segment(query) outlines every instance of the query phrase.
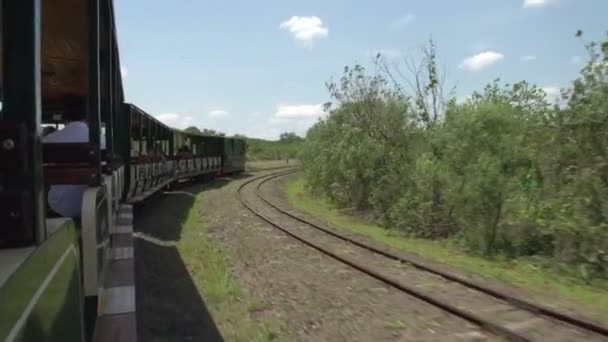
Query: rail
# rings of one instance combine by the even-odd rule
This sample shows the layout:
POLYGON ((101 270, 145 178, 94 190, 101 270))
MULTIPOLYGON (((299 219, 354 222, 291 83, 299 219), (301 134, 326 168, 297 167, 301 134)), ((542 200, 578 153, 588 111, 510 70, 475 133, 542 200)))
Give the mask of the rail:
POLYGON ((555 310, 529 301, 520 297, 504 293, 500 291, 422 263, 378 248, 364 243, 307 220, 282 208, 266 198, 261 193, 261 187, 271 180, 291 174, 298 170, 287 170, 256 177, 242 184, 238 189, 239 197, 242 203, 252 212, 261 219, 295 239, 323 253, 391 286, 416 297, 426 302, 467 320, 493 333, 504 337, 512 341, 531 341, 531 338, 520 333, 507 328, 499 323, 443 302, 416 289, 398 282, 380 274, 373 270, 342 257, 291 232, 287 229, 273 221, 245 201, 241 193, 244 187, 256 181, 263 180, 257 184, 255 191, 257 197, 272 208, 289 217, 329 235, 384 257, 410 265, 420 270, 442 277, 447 280, 460 284, 485 294, 495 299, 501 300, 514 307, 531 313, 535 315, 544 317, 577 327, 584 330, 608 337, 608 328, 591 321, 559 312, 555 310))

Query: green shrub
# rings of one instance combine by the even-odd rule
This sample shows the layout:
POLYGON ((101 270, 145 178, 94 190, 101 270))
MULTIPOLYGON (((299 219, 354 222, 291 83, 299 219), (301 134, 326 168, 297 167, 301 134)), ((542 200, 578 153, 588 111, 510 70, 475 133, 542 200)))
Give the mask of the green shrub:
POLYGON ((471 252, 489 256, 499 255, 511 258, 540 255, 551 257, 555 267, 577 268, 579 277, 590 279, 608 276, 608 205, 605 200, 608 196, 608 41, 601 44, 588 44, 590 59, 571 89, 565 89, 559 106, 550 104, 541 89, 524 81, 502 86, 497 79, 462 104, 452 99, 442 101, 435 63, 434 44, 429 49, 410 96, 403 91, 405 85, 396 81, 391 68, 384 66, 371 75, 361 66, 346 68, 342 79, 327 86, 334 102, 327 105, 328 114, 309 130, 300 154, 305 170, 308 188, 327 196, 340 206, 371 212, 387 228, 417 237, 457 239, 471 252))

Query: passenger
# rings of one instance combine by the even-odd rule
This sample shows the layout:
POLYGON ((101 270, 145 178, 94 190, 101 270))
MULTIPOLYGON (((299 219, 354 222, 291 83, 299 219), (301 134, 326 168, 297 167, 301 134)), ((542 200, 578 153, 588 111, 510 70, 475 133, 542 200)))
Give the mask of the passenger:
MULTIPOLYGON (((64 98, 64 110, 63 117, 66 122, 65 127, 44 137, 42 143, 85 143, 89 142, 89 128, 86 119, 86 98, 78 95, 66 95, 64 98)), ((79 218, 81 214, 83 195, 88 185, 52 185, 48 194, 48 203, 50 208, 56 213, 62 216, 67 217, 79 218)), ((105 136, 103 134, 100 138, 100 148, 105 150, 106 146, 105 136)))
POLYGON ((191 154, 188 146, 183 146, 181 149, 181 156, 185 158, 188 158, 192 157, 192 154, 191 154))
POLYGON ((155 157, 159 158, 161 161, 165 161, 165 158, 164 153, 163 153, 161 144, 156 144, 154 147, 153 152, 155 157))
POLYGON ((145 155, 151 157, 155 157, 155 151, 153 146, 152 145, 148 145, 147 148, 145 152, 145 155))

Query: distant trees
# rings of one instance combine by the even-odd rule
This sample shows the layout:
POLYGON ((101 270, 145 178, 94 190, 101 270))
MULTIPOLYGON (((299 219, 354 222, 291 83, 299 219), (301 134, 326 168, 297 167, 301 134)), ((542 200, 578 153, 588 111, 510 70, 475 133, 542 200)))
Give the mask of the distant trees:
POLYGON ((401 68, 381 63, 371 74, 361 66, 347 67, 341 79, 327 84, 333 102, 328 104, 329 114, 308 130, 300 156, 304 166, 308 187, 329 197, 338 205, 372 213, 386 227, 415 237, 456 239, 472 252, 487 255, 499 254, 507 257, 544 256, 553 261, 552 265, 570 265, 573 273, 587 280, 608 275, 608 159, 608 40, 602 43, 588 43, 590 59, 570 88, 562 91, 563 108, 551 103, 542 89, 525 81, 503 85, 497 80, 476 92, 464 103, 457 103, 453 96, 444 96, 441 73, 437 69, 434 44, 430 43, 420 64, 404 64, 401 68))
POLYGON ((201 130, 194 126, 187 127, 184 131, 191 133, 195 133, 200 134, 214 136, 226 136, 226 134, 212 129, 209 129, 205 128, 201 130))
POLYGON ((301 141, 303 138, 297 135, 296 133, 292 132, 285 132, 280 134, 279 140, 285 142, 290 142, 301 141))
POLYGON ((191 126, 187 128, 183 131, 185 131, 189 133, 198 133, 200 134, 201 132, 197 127, 191 126))
POLYGON ((201 132, 203 135, 218 136, 226 136, 226 134, 222 132, 217 131, 212 129, 208 129, 204 128, 201 132))
POLYGON ((248 138, 247 143, 248 147, 247 156, 248 160, 265 160, 292 159, 296 159, 300 152, 304 139, 291 132, 280 134, 279 140, 275 141, 264 140, 262 139, 248 138))

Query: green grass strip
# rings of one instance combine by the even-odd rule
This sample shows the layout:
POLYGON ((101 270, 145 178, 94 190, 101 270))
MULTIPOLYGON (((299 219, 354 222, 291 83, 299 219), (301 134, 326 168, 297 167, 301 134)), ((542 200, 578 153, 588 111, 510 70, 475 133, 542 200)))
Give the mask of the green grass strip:
POLYGON ((226 341, 282 341, 287 338, 280 335, 283 330, 283 324, 275 319, 261 316, 253 317, 261 305, 238 285, 231 275, 229 270, 230 261, 222 248, 208 236, 208 227, 205 223, 204 216, 198 212, 204 203, 203 194, 198 194, 195 202, 189 212, 183 228, 181 237, 177 245, 178 250, 197 288, 207 303, 214 320, 218 326, 222 335, 226 341))
POLYGON ((341 212, 326 199, 311 195, 305 188, 305 182, 303 178, 298 178, 292 181, 285 182, 283 188, 291 205, 301 211, 322 219, 330 223, 337 228, 363 235, 385 245, 401 250, 414 253, 431 260, 472 272, 488 278, 492 278, 538 293, 550 293, 576 303, 580 303, 594 309, 593 312, 585 313, 588 317, 596 319, 602 322, 608 322, 608 281, 597 281, 590 285, 585 283, 581 280, 544 269, 537 266, 539 259, 534 263, 530 260, 523 259, 515 260, 493 260, 474 255, 468 254, 450 241, 436 241, 410 238, 393 233, 377 225, 366 222, 341 212))

